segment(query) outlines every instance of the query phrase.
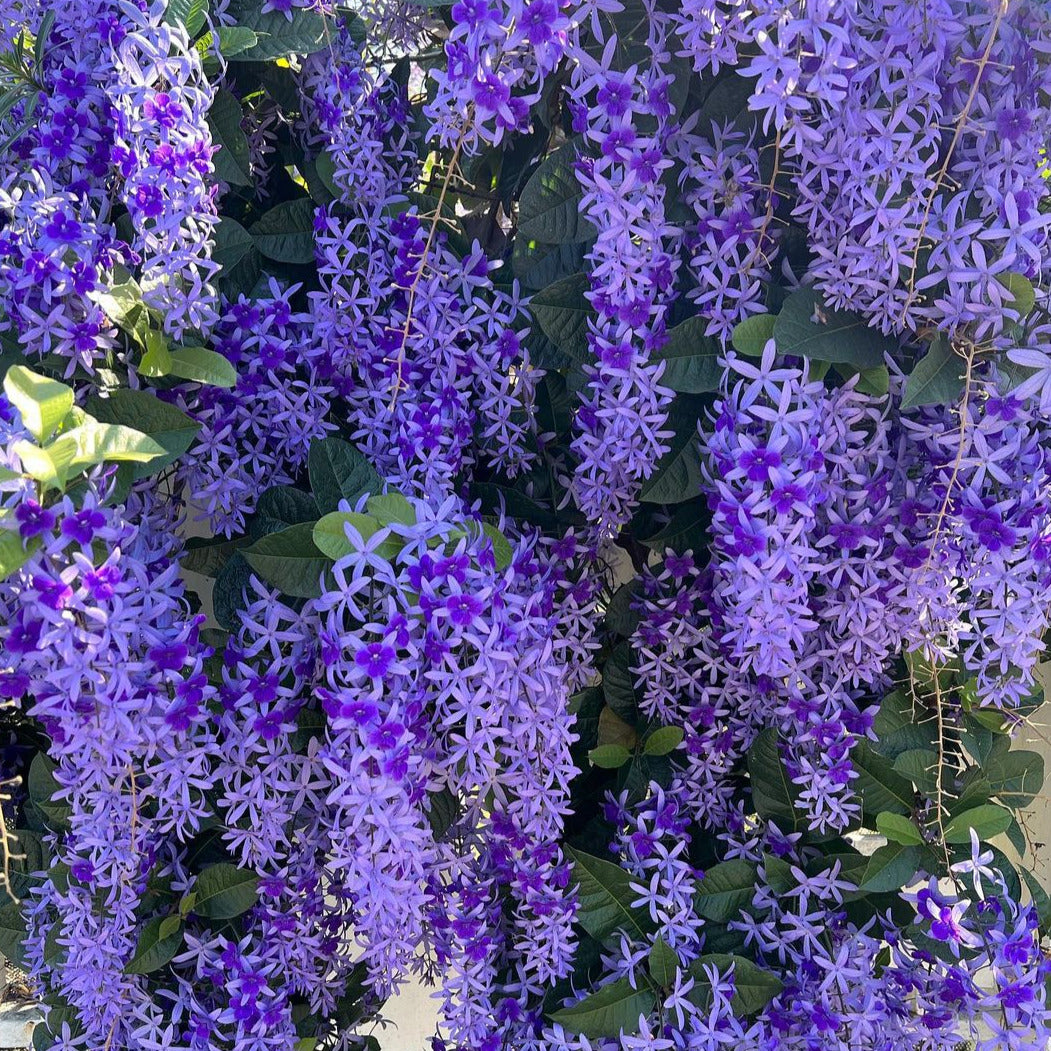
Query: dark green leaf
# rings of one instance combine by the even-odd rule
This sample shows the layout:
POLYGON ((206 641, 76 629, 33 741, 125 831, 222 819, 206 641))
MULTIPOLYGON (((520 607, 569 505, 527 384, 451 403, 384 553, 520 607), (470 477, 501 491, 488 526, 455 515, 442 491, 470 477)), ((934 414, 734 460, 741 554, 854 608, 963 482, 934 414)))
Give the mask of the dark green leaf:
POLYGON ((687 997, 703 1011, 710 1009, 712 998, 712 985, 708 973, 709 968, 714 968, 722 979, 732 970, 735 992, 730 1004, 734 1015, 739 1017, 758 1013, 783 990, 783 983, 774 973, 762 969, 746 957, 722 953, 710 953, 699 957, 690 964, 690 973, 695 983, 687 997))
POLYGON ((314 526, 310 523, 301 523, 263 537, 242 552, 250 567, 263 579, 287 596, 301 598, 315 598, 321 595, 321 579, 331 562, 317 547, 313 538, 314 526))
POLYGON ((678 392, 703 393, 718 391, 724 371, 718 361, 723 350, 717 341, 705 335, 705 320, 699 317, 692 317, 669 329, 667 341, 653 359, 667 363, 659 384, 678 392))
POLYGON ((1025 867, 1020 867, 1019 871, 1027 886, 1038 916, 1041 932, 1045 934, 1051 931, 1051 898, 1035 874, 1025 867))
POLYGON ((457 798, 448 788, 428 793, 428 817, 435 840, 440 840, 448 831, 460 816, 461 807, 457 798))
POLYGON ((213 259, 221 265, 225 271, 232 270, 252 248, 254 243, 252 235, 237 221, 227 216, 222 216, 214 231, 215 242, 212 254, 213 259))
POLYGON ((583 243, 553 245, 530 240, 520 234, 515 238, 511 263, 514 274, 528 291, 537 291, 580 272, 584 264, 587 245, 583 243))
POLYGON ((988 840, 1006 831, 1011 822, 1012 816, 1008 810, 994 804, 983 804, 952 816, 944 827, 944 836, 947 843, 969 843, 972 827, 981 840, 988 840))
POLYGON ((718 922, 727 922, 738 919, 740 912, 750 905, 755 892, 756 866, 752 863, 739 858, 716 864, 705 871, 704 877, 697 885, 695 897, 695 911, 704 918, 718 922))
POLYGON ((628 978, 623 978, 601 988, 577 1004, 554 1012, 550 1016, 550 1021, 561 1025, 569 1032, 580 1033, 592 1038, 615 1037, 622 1033, 633 1034, 639 1030, 639 1018, 649 1013, 655 1004, 655 997, 647 988, 633 989, 628 978))
POLYGON ((229 863, 220 863, 204 869, 200 874, 194 887, 196 898, 191 910, 198 915, 217 920, 229 919, 242 914, 252 907, 257 899, 258 876, 229 863))
POLYGON ((1044 760, 1038 752, 1025 750, 1016 750, 997 754, 989 759, 981 773, 990 785, 991 793, 996 796, 1004 803, 1014 808, 1023 808, 1029 806, 1041 791, 1044 783, 1044 760))
POLYGON ((175 406, 158 398, 155 394, 145 390, 116 389, 105 398, 92 394, 85 406, 86 411, 103 423, 122 425, 146 434, 164 449, 164 454, 134 469, 135 477, 143 477, 173 463, 188 450, 201 426, 175 406))
POLYGON ((56 767, 53 761, 43 752, 38 752, 31 762, 27 782, 28 796, 44 815, 49 825, 56 828, 67 826, 71 809, 70 805, 63 800, 55 800, 54 796, 60 787, 54 775, 56 767))
POLYGON ((207 118, 214 142, 219 148, 213 157, 216 177, 232 185, 249 186, 253 183, 251 168, 250 149, 246 134, 241 126, 243 111, 239 101, 230 91, 218 89, 207 118))
POLYGON ((630 665, 635 656, 632 649, 626 641, 614 648, 602 671, 602 688, 606 701, 616 714, 629 723, 634 723, 638 717, 638 709, 634 686, 635 677, 630 665))
POLYGON ((350 444, 337 438, 331 437, 312 443, 308 458, 308 472, 312 491, 320 511, 324 513, 337 510, 340 499, 346 499, 353 505, 361 495, 379 491, 382 487, 382 480, 365 457, 350 444))
POLYGON ((280 262, 296 264, 314 263, 314 225, 315 203, 308 197, 301 197, 288 201, 284 201, 267 211, 250 228, 255 246, 265 257, 280 262))
POLYGON ((581 363, 589 360, 590 354, 588 344, 588 321, 595 318, 595 313, 585 296, 591 285, 586 274, 577 274, 550 285, 539 292, 530 301, 529 308, 534 320, 545 337, 572 362, 581 363))
POLYGON ((677 954, 663 937, 658 937, 653 945, 648 956, 648 969, 651 977, 658 987, 662 989, 668 989, 674 983, 679 962, 679 958, 677 954))
POLYGON ((245 592, 250 593, 250 580, 253 574, 242 553, 236 551, 226 563, 216 578, 213 590, 213 608, 216 620, 220 626, 229 631, 237 631, 240 627, 239 611, 245 608, 245 592))
POLYGON ((860 739, 850 753, 851 762, 858 775, 854 782, 854 788, 861 796, 865 813, 874 816, 884 811, 905 814, 911 811, 915 793, 911 782, 895 771, 890 760, 876 753, 867 741, 860 739))
POLYGON ((17 966, 23 967, 27 966, 24 948, 24 942, 27 934, 25 924, 19 904, 9 903, 0 907, 0 954, 17 966))
POLYGON ((797 793, 789 778, 779 749, 777 730, 768 726, 759 734, 747 752, 747 764, 751 785, 753 804, 759 816, 776 823, 783 832, 794 832, 803 826, 802 814, 794 805, 797 793))
POLYGON ((733 346, 739 353, 760 358, 767 343, 774 338, 774 329, 777 318, 774 314, 758 314, 744 319, 735 326, 731 337, 733 346))
POLYGON ((326 17, 313 9, 293 7, 287 12, 291 17, 287 18, 285 12, 278 10, 263 11, 262 6, 249 0, 236 0, 230 7, 230 13, 239 25, 252 30, 258 37, 256 44, 236 55, 236 61, 264 61, 296 55, 310 55, 326 46, 333 38, 334 28, 326 25, 326 17))
POLYGON ((668 442, 669 450, 655 465, 651 474, 642 484, 640 498, 649 503, 673 504, 687 501, 699 494, 702 480, 700 445, 698 426, 708 402, 699 396, 686 394, 678 396, 672 404, 668 416, 668 428, 674 432, 668 442))
POLYGON ((848 364, 860 370, 875 369, 884 363, 884 353, 895 348, 895 344, 866 322, 865 318, 853 312, 834 310, 824 305, 819 294, 812 288, 803 288, 791 294, 785 301, 774 325, 774 337, 779 352, 834 364, 848 364))
POLYGON ((907 846, 897 843, 890 843, 877 849, 869 859, 859 889, 868 892, 886 892, 897 891, 913 882, 918 871, 921 855, 919 847, 912 845, 907 846))
POLYGON ((927 795, 931 795, 937 791, 937 775, 938 757, 936 752, 925 748, 910 749, 900 753, 893 761, 893 770, 912 781, 920 791, 927 795))
POLYGON ((523 189, 519 202, 518 238, 555 245, 588 241, 596 236, 595 228, 584 214, 581 205, 582 191, 573 168, 580 149, 578 142, 570 140, 553 152, 533 173, 523 189))
POLYGON ((876 823, 877 830, 890 841, 896 843, 904 845, 921 845, 923 841, 920 831, 917 827, 909 818, 899 814, 891 813, 882 813, 877 816, 876 823))
POLYGON ((316 502, 311 494, 290 486, 276 486, 266 490, 259 499, 250 523, 250 531, 254 539, 289 526, 319 520, 320 512, 316 502))
POLYGON ((601 940, 617 929, 624 929, 633 937, 645 937, 655 929, 656 925, 645 908, 632 906, 640 895, 630 887, 633 878, 616 864, 567 846, 566 851, 573 866, 572 877, 578 893, 578 910, 575 921, 594 938, 601 940))
POLYGON ((183 938, 181 925, 178 925, 178 916, 173 918, 177 921, 175 932, 162 935, 161 928, 173 917, 157 917, 146 922, 140 933, 133 956, 125 968, 127 974, 145 974, 158 970, 170 961, 180 949, 183 938))
POLYGON ((929 350, 914 367, 907 380, 901 403, 902 409, 931 405, 951 405, 957 401, 963 390, 964 363, 962 358, 954 353, 946 340, 939 336, 931 345, 929 350))
POLYGON ((183 569, 209 577, 216 577, 236 552, 250 542, 248 538, 241 537, 230 540, 223 537, 203 538, 194 538, 188 539, 180 563, 183 569))

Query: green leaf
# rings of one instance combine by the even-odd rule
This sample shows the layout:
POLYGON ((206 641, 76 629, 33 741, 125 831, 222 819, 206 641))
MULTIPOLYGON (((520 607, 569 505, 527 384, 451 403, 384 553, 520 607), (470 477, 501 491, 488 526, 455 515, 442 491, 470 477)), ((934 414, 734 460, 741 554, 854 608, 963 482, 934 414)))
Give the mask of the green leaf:
POLYGON ((249 142, 241 125, 244 115, 240 102, 232 93, 219 88, 206 118, 213 140, 219 147, 213 158, 217 178, 236 186, 251 186, 253 182, 249 142))
POLYGON ((722 953, 711 953, 699 957, 692 962, 689 969, 695 983, 693 989, 687 994, 689 999, 703 1011, 710 1007, 713 993, 707 970, 713 966, 723 978, 732 970, 734 980, 735 992, 730 1005, 734 1015, 740 1017, 754 1014, 760 1011, 783 990, 783 983, 776 975, 759 967, 746 957, 722 953))
POLYGON ((1008 291, 1011 301, 1011 306, 1018 314, 1020 320, 1026 317, 1034 310, 1036 303, 1036 293, 1032 282, 1023 274, 1016 272, 1007 272, 996 275, 997 281, 1008 291))
POLYGON ((850 753, 851 762, 858 776, 854 782, 854 788, 862 797, 863 808, 867 814, 874 815, 884 812, 907 814, 911 811, 915 794, 911 782, 894 771, 891 761, 875 752, 867 741, 860 739, 850 753))
POLYGON ((257 35, 257 41, 253 46, 239 52, 236 56, 237 61, 261 62, 293 55, 310 55, 326 46, 333 37, 336 29, 327 25, 325 17, 313 9, 291 7, 289 13, 292 18, 286 18, 285 13, 277 10, 263 11, 262 6, 249 0, 238 0, 230 6, 230 13, 239 26, 252 30, 257 35))
POLYGON ((393 492, 369 497, 366 503, 368 513, 382 525, 389 525, 395 523, 411 526, 416 524, 417 518, 415 509, 406 497, 399 493, 393 492))
POLYGON ((492 544, 495 565, 498 570, 502 570, 511 565, 514 555, 513 549, 508 539, 495 524, 488 522, 482 522, 481 527, 483 532, 490 540, 492 544))
POLYGON ((258 876, 229 863, 219 863, 204 869, 199 876, 194 887, 196 898, 191 910, 198 915, 217 920, 229 919, 242 914, 252 907, 257 899, 258 876))
POLYGON ((212 253, 212 258, 223 267, 224 271, 231 271, 254 247, 254 240, 251 234, 237 221, 227 216, 223 216, 214 230, 215 242, 212 253))
POLYGON ((779 352, 833 364, 848 364, 859 370, 875 369, 884 364, 884 353, 895 348, 895 344, 876 329, 868 325, 863 316, 852 312, 835 310, 825 306, 817 290, 807 287, 792 293, 785 301, 774 325, 774 337, 779 352))
POLYGON ((250 228, 255 246, 265 257, 280 262, 296 264, 312 264, 315 258, 314 227, 315 203, 308 197, 300 197, 277 205, 266 212, 250 228))
POLYGON ((575 139, 565 143, 546 158, 532 174, 522 191, 519 202, 518 238, 554 245, 584 242, 594 238, 597 232, 581 208, 582 190, 572 166, 579 154, 580 145, 575 139))
POLYGON ((158 970, 169 962, 176 954, 182 945, 183 935, 179 917, 168 916, 151 919, 145 923, 140 933, 133 956, 125 967, 125 974, 146 974, 158 970), (174 932, 161 933, 162 926, 169 923, 173 918, 176 924, 174 932))
POLYGON ((902 815, 888 812, 879 814, 876 820, 876 829, 890 841, 904 845, 922 845, 923 839, 917 826, 908 818, 902 815))
POLYGON ((27 966, 24 948, 24 944, 27 933, 25 924, 20 907, 17 903, 8 903, 0 907, 0 954, 17 966, 23 967, 27 966))
POLYGON ((587 247, 586 243, 559 244, 555 245, 528 239, 519 234, 515 237, 511 263, 514 274, 527 290, 537 291, 580 272, 584 266, 587 247))
POLYGON ((100 307, 110 320, 127 333, 136 333, 147 318, 148 314, 139 285, 131 278, 108 287, 97 288, 88 294, 90 300, 100 307))
POLYGON ((168 0, 164 16, 164 23, 175 26, 183 26, 186 30, 188 37, 192 40, 200 31, 203 26, 208 8, 207 0, 168 0))
POLYGON ((665 726, 655 730, 645 739, 643 749, 644 754, 650 756, 661 756, 669 754, 677 748, 685 736, 683 728, 674 726, 665 726))
POLYGON ((638 1033, 640 1016, 648 1015, 655 1003, 655 995, 644 986, 639 989, 632 988, 629 979, 625 977, 603 987, 578 1003, 554 1012, 549 1017, 551 1022, 562 1025, 569 1032, 580 1033, 591 1038, 616 1037, 622 1033, 633 1034, 638 1033))
POLYGON ((888 892, 897 891, 913 882, 919 869, 921 854, 919 846, 890 843, 878 848, 869 858, 858 890, 865 892, 888 892))
POLYGON ((6 519, 10 518, 10 512, 4 512, 0 517, 0 581, 4 580, 24 565, 40 545, 40 537, 35 537, 24 543, 19 531, 15 528, 6 528, 6 519))
POLYGON ((45 490, 52 488, 61 489, 65 487, 70 466, 75 450, 73 445, 60 446, 54 449, 55 457, 49 452, 26 440, 19 440, 12 444, 11 449, 19 459, 23 473, 39 482, 45 490))
POLYGON ((753 863, 740 859, 732 859, 717 864, 707 869, 702 880, 697 885, 694 901, 696 914, 716 922, 727 922, 738 919, 740 912, 750 905, 755 892, 756 867, 753 863))
POLYGON ((593 766, 605 769, 618 769, 630 760, 632 754, 625 746, 618 744, 605 744, 597 747, 589 752, 589 760, 593 766))
POLYGON ((1035 874, 1025 867, 1020 867, 1019 871, 1029 890, 1032 900, 1037 912, 1041 932, 1046 934, 1051 928, 1051 899, 1035 874))
POLYGON ((103 423, 90 419, 66 432, 49 444, 45 450, 55 461, 67 464, 69 469, 81 471, 104 462, 127 462, 141 464, 149 463, 165 455, 165 449, 151 437, 133 428, 117 424, 103 423))
POLYGON ((698 426, 708 402, 700 396, 687 394, 678 396, 671 405, 668 416, 668 426, 674 433, 667 443, 670 449, 657 463, 648 479, 643 482, 639 498, 650 503, 672 504, 684 502, 699 495, 702 479, 700 445, 698 426))
POLYGON ((936 752, 926 748, 919 748, 903 751, 893 760, 893 770, 912 781, 920 791, 929 796, 937 791, 937 773, 938 757, 936 752))
POLYGON ((924 357, 919 360, 908 377, 900 408, 905 409, 929 405, 952 405, 958 400, 963 390, 964 364, 962 358, 954 353, 945 339, 939 335, 933 342, 924 357))
POLYGON ((669 329, 667 341, 654 357, 655 361, 664 361, 666 365, 659 384, 678 392, 703 393, 718 391, 724 372, 719 361, 722 349, 717 341, 705 335, 705 319, 692 317, 669 329))
POLYGON ((663 937, 658 937, 653 945, 648 956, 648 969, 651 977, 658 987, 662 989, 667 989, 675 982, 676 972, 680 962, 677 954, 663 937))
POLYGON ((136 469, 136 477, 145 476, 173 463, 189 449, 200 428, 199 424, 173 405, 160 399, 146 390, 116 389, 104 398, 94 394, 84 408, 100 422, 123 425, 147 435, 162 448, 164 454, 151 460, 147 466, 136 469))
POLYGON ((138 370, 141 375, 150 378, 156 378, 165 376, 169 374, 172 366, 172 361, 167 339, 162 332, 151 330, 141 331, 142 341, 145 349, 141 359, 138 370))
POLYGON ((588 322, 596 317, 595 312, 585 297, 585 293, 590 289, 590 281, 586 274, 580 273, 556 282, 534 295, 529 304, 529 310, 544 336, 571 361, 579 364, 589 360, 590 354, 588 343, 588 322))
POLYGON ((761 357, 767 343, 774 338, 774 330, 777 316, 772 314, 758 314, 744 319, 735 326, 731 337, 733 348, 740 353, 748 356, 761 357))
POLYGON ((190 381, 208 385, 226 388, 232 388, 236 386, 238 378, 235 368, 229 360, 220 354, 202 347, 181 347, 170 350, 171 363, 168 370, 168 374, 190 381))
POLYGON ((321 595, 321 579, 331 563, 313 541, 314 526, 309 523, 301 523, 263 537, 242 552, 250 567, 263 579, 286 595, 299 598, 315 598, 321 595))
POLYGON ((657 928, 647 909, 631 904, 641 896, 631 888, 632 877, 616 864, 567 846, 566 852, 572 864, 572 880, 577 888, 578 910, 575 921, 594 938, 602 940, 617 929, 624 929, 633 937, 645 938, 657 928))
POLYGON ((188 540, 179 564, 185 570, 210 577, 216 576, 238 550, 246 546, 248 539, 243 537, 230 539, 221 536, 209 538, 194 537, 188 540))
POLYGON ((20 414, 23 424, 40 443, 52 435, 73 408, 73 390, 68 386, 40 375, 21 365, 16 365, 9 368, 5 376, 3 386, 7 398, 20 414))
POLYGON ((1044 760, 1038 752, 1025 750, 1016 750, 993 755, 981 771, 990 786, 991 792, 1004 803, 1014 808, 1023 808, 1029 806, 1041 791, 1044 783, 1044 760))
POLYGON ((245 608, 245 593, 254 594, 251 587, 252 570, 241 552, 237 550, 228 560, 216 577, 212 594, 215 619, 221 627, 229 631, 238 631, 241 626, 239 612, 245 608))
POLYGON ((1011 813, 1002 807, 992 804, 983 804, 955 815, 944 826, 944 838, 947 843, 970 843, 970 830, 973 828, 981 840, 987 840, 1007 831, 1012 819, 1011 813))
MULTIPOLYGON (((379 521, 369 515, 353 512, 329 512, 313 525, 313 541, 317 548, 330 558, 336 560, 349 554, 358 549, 347 538, 345 527, 348 523, 360 534, 363 540, 367 540, 384 527, 379 521)), ((380 555, 389 561, 394 559, 404 546, 402 537, 392 534, 382 541, 376 551, 380 555)))
POLYGON ((308 472, 312 491, 320 510, 326 512, 337 510, 339 501, 344 498, 353 505, 362 494, 379 491, 382 487, 382 480, 365 457, 350 444, 337 438, 331 437, 312 443, 308 458, 308 472))
POLYGON ((635 677, 631 665, 634 655, 630 644, 626 642, 615 647, 602 669, 602 688, 606 701, 616 714, 629 723, 635 722, 638 716, 638 707, 635 692, 635 677))
POLYGON ((219 69, 216 58, 216 52, 228 59, 253 47, 260 41, 255 32, 243 26, 221 26, 215 31, 209 30, 196 42, 195 47, 206 72, 210 75, 219 69))
POLYGON ((273 523, 276 527, 262 529, 258 535, 276 531, 280 527, 315 521, 321 516, 316 502, 311 494, 290 486, 275 486, 264 491, 257 503, 254 517, 264 520, 268 526, 273 523))
POLYGON ((765 819, 774 821, 783 832, 797 831, 802 824, 801 815, 794 804, 797 793, 789 777, 780 753, 777 730, 768 726, 758 735, 747 753, 747 764, 751 785, 753 804, 758 814, 765 819))
POLYGON ((54 775, 55 763, 43 752, 39 752, 33 757, 27 780, 27 790, 30 799, 45 817, 49 825, 55 828, 67 827, 71 809, 70 804, 64 800, 58 800, 54 798, 60 787, 54 775))

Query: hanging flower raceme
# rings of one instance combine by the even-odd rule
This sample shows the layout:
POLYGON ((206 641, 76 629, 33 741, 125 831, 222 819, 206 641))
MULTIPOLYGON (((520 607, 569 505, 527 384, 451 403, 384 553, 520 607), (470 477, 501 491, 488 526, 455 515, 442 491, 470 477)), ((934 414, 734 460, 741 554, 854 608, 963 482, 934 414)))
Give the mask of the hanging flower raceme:
POLYGON ((438 495, 451 491, 456 477, 480 458, 514 472, 530 461, 532 455, 523 437, 532 429, 528 412, 536 379, 515 324, 520 310, 517 287, 506 293, 493 287, 489 264, 477 243, 462 260, 447 247, 443 233, 411 211, 391 217, 378 212, 345 220, 330 209, 318 213, 317 236, 322 292, 312 296, 318 344, 329 357, 324 376, 350 404, 352 436, 385 476, 401 487, 438 495))
POLYGON ((165 330, 177 339, 190 331, 209 332, 217 320, 216 299, 211 281, 220 266, 211 259, 216 212, 215 187, 208 184, 213 171, 211 134, 205 118, 215 93, 202 75, 199 54, 188 46, 185 30, 161 23, 159 15, 145 16, 115 47, 113 80, 106 86, 115 116, 114 164, 125 181, 121 195, 135 230, 133 246, 143 260, 141 282, 145 301, 163 313, 165 330))
POLYGON ((267 298, 228 304, 215 329, 215 346, 239 371, 234 389, 204 386, 179 392, 179 400, 201 426, 195 442, 179 469, 179 479, 193 497, 194 512, 206 520, 215 532, 229 535, 243 528, 262 491, 271 485, 291 483, 306 463, 310 445, 335 428, 328 418, 334 391, 319 375, 329 366, 322 351, 313 344, 310 316, 294 311, 290 301, 297 289, 283 289, 272 278, 267 298))
POLYGON ((69 1005, 78 1037, 69 1047, 125 1046, 136 1024, 164 1028, 164 1013, 145 991, 143 979, 130 968, 143 926, 140 904, 168 840, 184 841, 198 831, 209 810, 204 797, 211 784, 212 737, 206 709, 213 692, 203 672, 198 619, 189 616, 178 580, 171 515, 149 495, 131 497, 121 514, 104 506, 91 491, 78 506, 67 496, 45 508, 23 493, 11 512, 23 542, 37 550, 2 587, 4 688, 6 696, 18 698, 49 735, 49 755, 36 760, 53 783, 52 868, 24 906, 31 926, 25 952, 37 978, 69 1005), (52 947, 58 938, 64 950, 57 958, 52 947))
POLYGON ((649 7, 649 68, 622 67, 616 34, 605 36, 596 17, 588 23, 594 39, 577 36, 571 54, 574 64, 570 89, 575 115, 574 125, 597 155, 585 155, 577 162, 577 176, 583 191, 582 208, 600 232, 589 254, 591 289, 588 298, 597 316, 589 322, 588 343, 593 356, 588 369, 589 383, 578 411, 574 450, 580 461, 574 484, 577 503, 602 534, 613 534, 628 519, 642 483, 666 448, 664 426, 671 393, 658 385, 663 366, 652 358, 663 342, 667 307, 672 300, 677 258, 670 250, 680 232, 666 222, 662 174, 669 164, 664 147, 674 122, 674 108, 669 99, 667 23, 649 7))

